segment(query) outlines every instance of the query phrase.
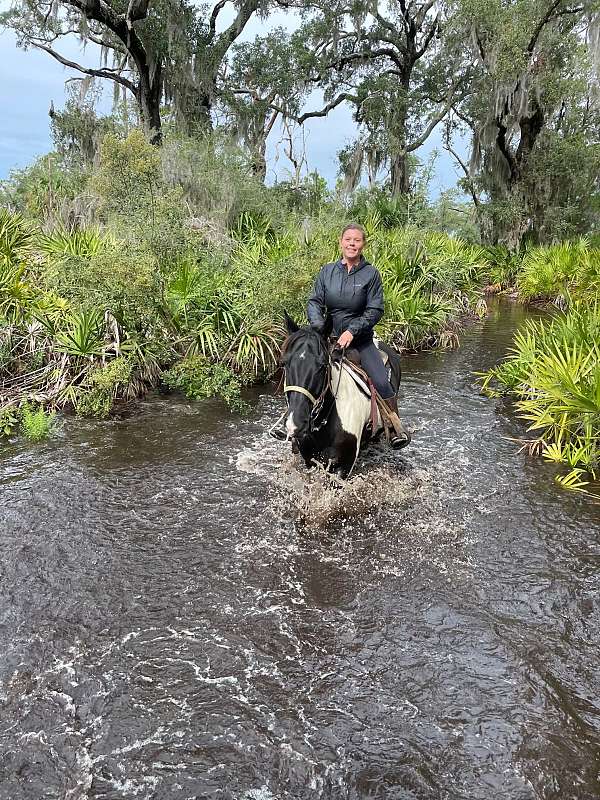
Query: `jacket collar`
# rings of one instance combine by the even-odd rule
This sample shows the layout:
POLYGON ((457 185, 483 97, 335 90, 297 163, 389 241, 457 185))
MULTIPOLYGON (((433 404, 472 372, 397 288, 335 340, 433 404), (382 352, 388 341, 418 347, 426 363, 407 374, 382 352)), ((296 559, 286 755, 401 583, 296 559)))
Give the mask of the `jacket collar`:
POLYGON ((357 265, 348 272, 346 263, 344 262, 343 258, 340 258, 337 263, 337 265, 344 269, 348 274, 352 274, 357 272, 369 263, 362 254, 360 260, 357 265))

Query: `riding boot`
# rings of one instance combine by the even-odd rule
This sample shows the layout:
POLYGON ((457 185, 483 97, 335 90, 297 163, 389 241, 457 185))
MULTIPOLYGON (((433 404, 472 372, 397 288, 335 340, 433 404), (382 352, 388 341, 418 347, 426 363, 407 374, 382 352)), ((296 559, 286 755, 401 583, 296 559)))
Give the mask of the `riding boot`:
POLYGON ((389 416, 393 429, 390 433, 389 440, 390 446, 394 449, 401 449, 408 445, 411 441, 411 437, 409 433, 404 427, 399 417, 397 398, 395 395, 389 398, 381 399, 389 411, 389 416))

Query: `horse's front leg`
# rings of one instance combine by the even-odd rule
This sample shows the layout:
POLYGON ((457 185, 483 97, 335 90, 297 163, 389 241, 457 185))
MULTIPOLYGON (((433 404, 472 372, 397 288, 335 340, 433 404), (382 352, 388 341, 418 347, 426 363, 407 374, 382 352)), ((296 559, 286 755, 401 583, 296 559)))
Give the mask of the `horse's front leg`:
POLYGON ((311 437, 308 436, 301 440, 294 439, 292 445, 293 452, 300 455, 304 462, 304 463, 308 470, 312 467, 314 458, 316 454, 314 443, 311 437))
POLYGON ((336 433, 334 440, 327 453, 327 459, 330 465, 331 470, 341 479, 346 479, 355 463, 357 452, 357 440, 355 435, 339 429, 336 433))

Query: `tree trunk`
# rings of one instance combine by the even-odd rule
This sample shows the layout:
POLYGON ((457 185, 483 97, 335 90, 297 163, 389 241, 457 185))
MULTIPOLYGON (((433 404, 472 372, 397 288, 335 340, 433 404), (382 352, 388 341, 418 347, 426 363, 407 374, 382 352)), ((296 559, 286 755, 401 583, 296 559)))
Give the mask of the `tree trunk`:
POLYGON ((390 177, 392 198, 410 194, 410 178, 408 166, 408 157, 405 151, 392 156, 390 177))
POLYGON ((530 229, 531 225, 531 217, 526 189, 522 182, 518 181, 512 184, 508 194, 504 199, 505 210, 499 217, 493 218, 493 243, 502 245, 512 252, 518 252, 522 245, 523 239, 530 229), (512 213, 506 213, 507 206, 512 213))
POLYGON ((266 139, 258 142, 253 146, 251 166, 252 174, 264 183, 266 178, 267 171, 266 152, 266 139))
POLYGON ((146 133, 151 144, 159 146, 162 142, 162 125, 160 115, 160 98, 161 100, 160 79, 155 79, 151 85, 147 75, 140 75, 140 79, 137 99, 139 104, 141 117, 146 133))

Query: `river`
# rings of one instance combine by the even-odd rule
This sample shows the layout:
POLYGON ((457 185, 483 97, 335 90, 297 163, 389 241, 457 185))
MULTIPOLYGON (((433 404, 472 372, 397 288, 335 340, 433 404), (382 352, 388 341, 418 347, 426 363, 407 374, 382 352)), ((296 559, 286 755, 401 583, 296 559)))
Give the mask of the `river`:
POLYGON ((517 452, 524 429, 506 404, 479 396, 471 373, 497 363, 524 313, 518 306, 493 306, 486 323, 469 328, 458 351, 406 357, 401 408, 415 433, 411 447, 399 454, 375 446, 361 458, 356 476, 344 489, 327 488, 320 474, 306 477, 285 446, 264 436, 283 401, 265 390, 248 395, 253 409, 244 421, 216 401, 194 404, 162 397, 148 399, 131 415, 103 423, 69 418, 53 438, 36 446, 19 440, 3 448, 0 464, 0 800, 39 800, 43 798, 289 800, 381 798, 387 800, 589 800, 600 797, 600 507, 588 498, 560 491, 552 481, 553 469, 517 452))

